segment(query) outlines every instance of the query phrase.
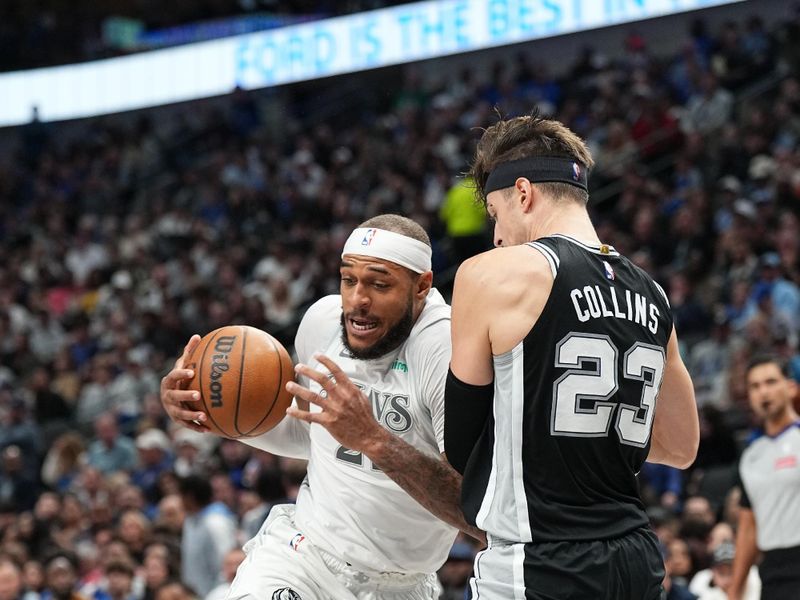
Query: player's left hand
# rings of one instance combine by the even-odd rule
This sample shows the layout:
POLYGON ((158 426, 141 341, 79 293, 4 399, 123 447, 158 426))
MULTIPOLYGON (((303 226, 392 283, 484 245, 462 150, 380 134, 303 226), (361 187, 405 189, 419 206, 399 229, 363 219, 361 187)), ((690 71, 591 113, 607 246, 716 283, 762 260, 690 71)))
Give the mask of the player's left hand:
POLYGON ((337 441, 348 449, 369 455, 369 450, 379 443, 382 437, 390 434, 375 420, 369 400, 349 379, 336 363, 324 355, 316 355, 313 357, 330 371, 330 376, 303 364, 297 364, 295 368, 297 374, 307 377, 320 385, 322 389, 317 393, 293 381, 286 384, 286 389, 300 399, 314 404, 322 408, 321 412, 310 412, 294 406, 287 409, 287 414, 310 423, 317 423, 325 427, 337 441))

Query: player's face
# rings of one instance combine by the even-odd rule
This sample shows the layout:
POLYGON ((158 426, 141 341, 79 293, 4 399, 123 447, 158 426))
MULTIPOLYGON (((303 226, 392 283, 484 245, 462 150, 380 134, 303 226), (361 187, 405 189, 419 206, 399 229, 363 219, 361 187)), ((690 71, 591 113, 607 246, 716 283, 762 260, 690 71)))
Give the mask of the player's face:
POLYGON ((487 195, 487 212, 494 225, 494 246, 499 247, 514 246, 530 241, 515 202, 516 190, 495 190, 487 195))
POLYGON ((753 411, 763 420, 776 420, 781 418, 791 403, 796 391, 796 384, 790 379, 784 376, 777 364, 771 363, 765 363, 753 367, 747 375, 747 383, 749 400, 753 411))
POLYGON ((377 358, 396 348, 408 337, 414 322, 414 278, 408 270, 396 264, 373 258, 347 254, 343 259, 340 270, 341 280, 343 342, 354 357, 361 359, 377 358))

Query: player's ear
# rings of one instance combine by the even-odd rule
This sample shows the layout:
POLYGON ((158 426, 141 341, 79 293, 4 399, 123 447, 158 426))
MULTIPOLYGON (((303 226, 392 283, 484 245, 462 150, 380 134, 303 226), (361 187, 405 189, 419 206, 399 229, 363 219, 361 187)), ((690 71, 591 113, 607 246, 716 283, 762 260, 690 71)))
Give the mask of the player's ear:
POLYGON ((427 296, 432 286, 432 281, 433 275, 432 271, 428 271, 421 274, 416 277, 416 281, 414 285, 414 294, 417 299, 424 300, 427 296))
POLYGON ((529 212, 533 208, 533 204, 537 190, 526 177, 521 177, 516 180, 514 188, 515 194, 519 202, 523 212, 529 212))

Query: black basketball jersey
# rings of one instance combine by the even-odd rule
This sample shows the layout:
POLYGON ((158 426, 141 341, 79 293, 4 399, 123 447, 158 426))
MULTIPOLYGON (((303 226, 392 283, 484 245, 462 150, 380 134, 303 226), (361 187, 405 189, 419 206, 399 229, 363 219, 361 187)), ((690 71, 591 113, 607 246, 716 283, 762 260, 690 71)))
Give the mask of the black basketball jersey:
POLYGON ((467 465, 463 486, 463 502, 466 519, 488 533, 492 538, 513 542, 594 540, 618 537, 648 523, 638 492, 636 476, 648 453, 656 401, 665 366, 666 349, 672 328, 671 312, 664 291, 643 271, 609 246, 592 247, 566 236, 556 235, 529 243, 532 252, 540 251, 550 263, 555 282, 541 315, 527 336, 511 351, 494 357, 494 409, 467 465))

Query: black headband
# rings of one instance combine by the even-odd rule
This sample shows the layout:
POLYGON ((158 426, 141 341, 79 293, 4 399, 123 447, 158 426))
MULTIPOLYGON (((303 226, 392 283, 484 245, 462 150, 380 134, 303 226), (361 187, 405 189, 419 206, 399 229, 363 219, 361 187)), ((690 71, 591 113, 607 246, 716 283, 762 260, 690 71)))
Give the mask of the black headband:
POLYGON ((587 168, 579 162, 569 158, 553 156, 532 156, 499 164, 489 175, 484 186, 484 196, 492 192, 513 186, 519 177, 526 177, 531 183, 542 182, 560 182, 573 185, 587 191, 587 168))

